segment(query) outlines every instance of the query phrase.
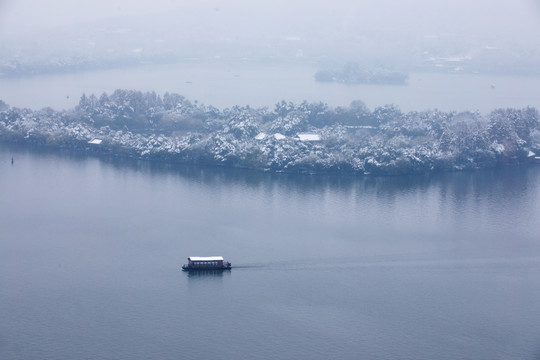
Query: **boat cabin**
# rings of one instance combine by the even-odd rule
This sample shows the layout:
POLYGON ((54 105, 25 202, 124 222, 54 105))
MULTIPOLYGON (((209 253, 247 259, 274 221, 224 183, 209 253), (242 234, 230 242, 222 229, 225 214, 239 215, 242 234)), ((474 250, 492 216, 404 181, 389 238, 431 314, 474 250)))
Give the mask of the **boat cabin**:
POLYGON ((219 256, 205 257, 197 257, 191 256, 193 257, 188 257, 188 264, 181 266, 183 270, 224 270, 231 268, 231 263, 224 261, 223 257, 219 256))

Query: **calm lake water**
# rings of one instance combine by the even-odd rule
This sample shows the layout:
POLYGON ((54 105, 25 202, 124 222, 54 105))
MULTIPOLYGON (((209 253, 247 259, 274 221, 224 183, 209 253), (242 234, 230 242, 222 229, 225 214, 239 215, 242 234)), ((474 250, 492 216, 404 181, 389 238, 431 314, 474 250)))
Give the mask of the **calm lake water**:
POLYGON ((0 359, 214 359, 540 359, 540 166, 477 172, 405 177, 341 177, 268 174, 237 170, 154 165, 57 153, 41 153, 0 146, 0 359), (190 275, 179 270, 188 255, 222 255, 234 265, 228 273, 190 275))
POLYGON ((254 107, 273 106, 282 100, 299 103, 304 100, 311 102, 322 101, 332 106, 347 106, 354 100, 362 100, 370 109, 387 104, 396 104, 404 111, 421 111, 435 108, 445 111, 478 111, 486 113, 498 108, 535 106, 540 109, 540 77, 502 76, 467 74, 411 73, 407 86, 348 85, 316 82, 314 76, 319 67, 307 64, 275 64, 229 63, 224 61, 210 63, 190 62, 178 64, 128 68, 17 78, 0 78, 0 99, 13 106, 37 109, 49 106, 55 109, 72 108, 77 105, 82 93, 99 95, 104 92, 111 93, 118 88, 145 91, 155 91, 160 94, 167 92, 179 93, 191 100, 221 108, 231 107, 235 105, 249 105, 254 107))

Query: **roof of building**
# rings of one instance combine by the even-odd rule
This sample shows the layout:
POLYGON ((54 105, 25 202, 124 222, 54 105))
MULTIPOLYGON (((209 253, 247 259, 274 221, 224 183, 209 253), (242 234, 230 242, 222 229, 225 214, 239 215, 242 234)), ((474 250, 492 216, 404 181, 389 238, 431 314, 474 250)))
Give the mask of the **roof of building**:
POLYGON ((261 140, 265 139, 267 135, 263 132, 260 132, 259 134, 255 136, 256 141, 257 140, 261 140))
POLYGON ((320 135, 311 133, 302 133, 297 135, 300 141, 319 141, 321 140, 320 135))
POLYGON ((224 260, 223 257, 219 256, 203 257, 192 256, 187 259, 190 261, 222 261, 224 260))

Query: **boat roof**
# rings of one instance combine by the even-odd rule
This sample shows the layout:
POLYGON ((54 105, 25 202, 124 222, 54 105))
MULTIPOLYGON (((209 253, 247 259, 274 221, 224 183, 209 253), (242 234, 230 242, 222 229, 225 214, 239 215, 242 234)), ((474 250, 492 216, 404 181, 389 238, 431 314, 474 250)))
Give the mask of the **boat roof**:
POLYGON ((203 257, 191 256, 187 258, 190 261, 222 261, 224 260, 223 257, 219 256, 203 257))

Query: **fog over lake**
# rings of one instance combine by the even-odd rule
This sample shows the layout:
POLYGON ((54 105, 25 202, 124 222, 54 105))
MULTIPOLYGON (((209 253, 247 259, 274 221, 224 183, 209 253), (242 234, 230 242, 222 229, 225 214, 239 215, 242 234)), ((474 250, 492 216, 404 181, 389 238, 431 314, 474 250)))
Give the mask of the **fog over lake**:
POLYGON ((538 106, 537 94, 539 85, 540 7, 534 0, 507 1, 438 1, 416 0, 404 3, 389 0, 353 2, 349 1, 265 1, 252 3, 241 0, 170 1, 159 0, 152 3, 118 0, 76 4, 62 0, 54 0, 44 7, 30 0, 0 2, 0 51, 0 98, 11 106, 38 108, 49 106, 56 109, 73 108, 83 93, 98 95, 120 89, 179 93, 189 99, 222 108, 237 105, 272 106, 279 101, 323 101, 332 106, 344 106, 355 100, 364 101, 369 108, 390 104, 398 105, 404 111, 433 109, 488 112, 496 108, 538 106), (400 70, 409 75, 407 86, 351 85, 315 82, 314 75, 320 69, 335 69, 351 62, 370 72, 379 69, 400 70))
POLYGON ((104 92, 110 94, 117 89, 130 89, 143 91, 172 92, 181 94, 190 100, 221 108, 229 108, 234 106, 271 107, 282 100, 300 103, 305 100, 309 102, 324 102, 333 107, 348 106, 353 100, 361 100, 371 109, 388 104, 394 104, 404 111, 421 111, 431 109, 446 111, 479 111, 484 114, 499 108, 521 108, 529 106, 540 108, 540 100, 536 94, 540 93, 540 77, 532 77, 500 75, 411 73, 407 85, 356 85, 316 82, 313 76, 318 67, 299 64, 225 64, 217 62, 202 64, 189 62, 181 64, 95 71, 71 74, 57 74, 26 78, 12 78, 3 80, 0 86, 0 98, 12 106, 36 109, 51 107, 55 109, 71 109, 77 105, 82 94, 99 96, 104 92))

